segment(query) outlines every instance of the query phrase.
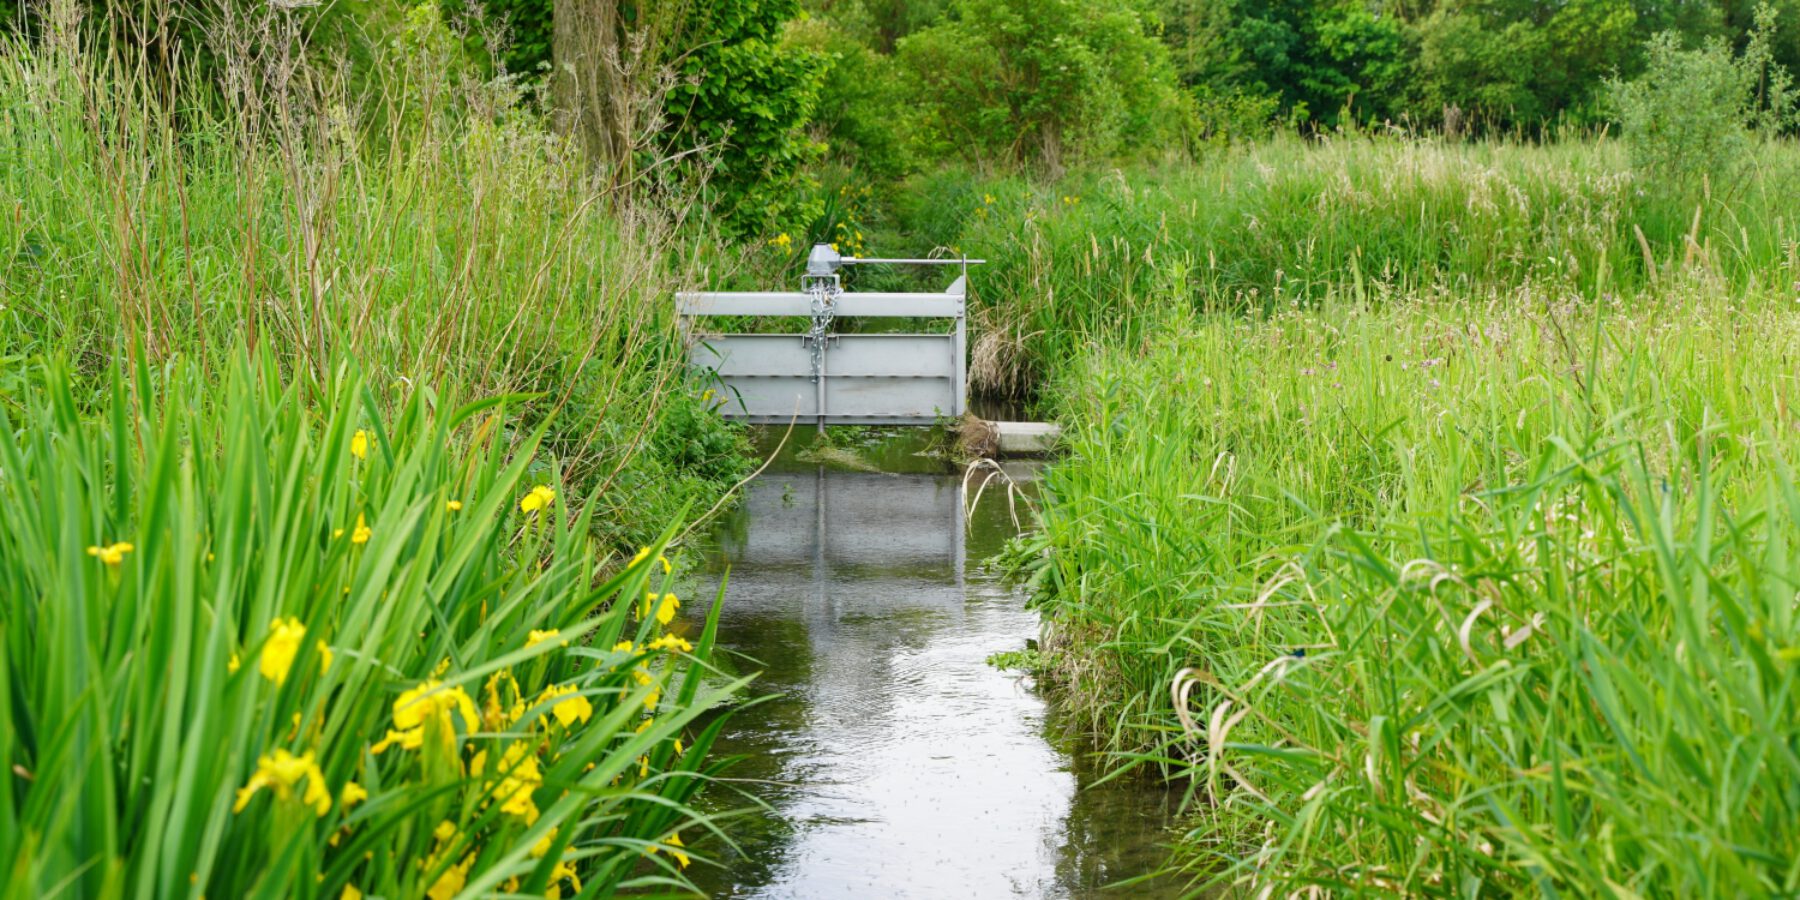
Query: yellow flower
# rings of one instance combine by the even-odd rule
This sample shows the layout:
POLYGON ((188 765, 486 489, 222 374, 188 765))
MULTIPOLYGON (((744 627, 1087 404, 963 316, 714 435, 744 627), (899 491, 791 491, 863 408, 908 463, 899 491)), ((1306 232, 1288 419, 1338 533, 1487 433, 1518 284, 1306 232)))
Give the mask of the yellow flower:
POLYGON ((340 805, 346 809, 367 799, 369 795, 361 785, 354 781, 347 781, 340 794, 340 805))
POLYGON ((371 753, 380 754, 390 747, 397 745, 404 749, 419 749, 422 745, 426 720, 435 716, 446 732, 454 728, 451 711, 460 712, 465 731, 474 731, 480 727, 481 720, 472 701, 460 686, 445 688, 435 679, 429 679, 415 688, 402 693, 395 701, 393 717, 396 728, 387 730, 386 736, 371 748, 371 753))
POLYGON ((460 511, 463 507, 463 503, 458 500, 448 500, 446 503, 446 510, 451 512, 460 511))
POLYGON ((663 625, 669 625, 681 603, 673 593, 665 593, 662 597, 660 605, 657 610, 656 617, 658 622, 663 625))
POLYGON ((351 452, 357 459, 366 459, 369 445, 369 433, 359 428, 352 437, 350 447, 351 452))
MULTIPOLYGON (((642 665, 632 670, 632 675, 635 681, 641 686, 650 686, 655 683, 655 679, 642 665)), ((654 710, 660 699, 660 687, 650 691, 645 697, 643 703, 646 710, 654 710)))
POLYGON ((450 900, 461 892, 466 883, 468 871, 475 859, 475 854, 470 854, 465 859, 446 870, 427 891, 427 897, 431 900, 450 900))
POLYGON ((372 529, 366 524, 364 515, 359 513, 355 529, 352 533, 351 538, 352 543, 357 545, 366 544, 372 535, 372 529))
POLYGON ((613 652, 628 653, 634 653, 636 648, 632 641, 624 640, 614 645, 613 652))
POLYGON ((996 202, 994 196, 990 193, 984 193, 983 200, 984 204, 991 205, 996 202))
MULTIPOLYGON (((558 629, 534 630, 529 631, 527 643, 524 647, 529 648, 543 641, 559 638, 561 633, 558 629)), ((562 646, 568 646, 568 641, 561 641, 562 646)))
POLYGON ((117 542, 110 545, 102 546, 91 546, 87 548, 88 555, 96 557, 109 567, 118 567, 122 562, 125 554, 132 552, 135 548, 133 544, 126 542, 117 542))
POLYGON ((454 823, 448 820, 443 820, 434 828, 433 835, 435 839, 441 843, 447 843, 453 841, 459 832, 454 823))
POLYGON ((522 513, 534 513, 547 508, 555 501, 555 490, 545 485, 534 486, 519 502, 522 513))
MULTIPOLYGON (((492 792, 495 797, 500 799, 502 812, 520 817, 529 825, 537 820, 539 812, 533 799, 533 791, 543 783, 537 758, 532 752, 529 742, 519 741, 508 746, 499 763, 501 779, 492 792)), ((471 763, 471 774, 480 774, 485 762, 485 751, 481 751, 471 763)))
POLYGON ((235 652, 233 652, 228 662, 228 672, 234 674, 239 671, 241 664, 240 656, 235 652))
POLYGON ((554 885, 564 878, 569 879, 575 892, 579 893, 582 889, 581 882, 573 866, 565 860, 559 860, 553 868, 550 874, 550 881, 552 886, 546 895, 554 900, 560 900, 561 894, 560 889, 554 885))
POLYGON ((403 692, 393 705, 393 716, 395 725, 403 730, 423 725, 427 717, 433 714, 448 714, 453 710, 462 713, 466 730, 473 730, 479 727, 480 718, 473 703, 461 686, 444 687, 435 679, 429 679, 413 689, 403 692))
MULTIPOLYGON (((650 556, 651 549, 646 547, 641 549, 633 556, 632 565, 634 566, 642 562, 650 556)), ((672 573, 672 567, 666 556, 659 555, 655 558, 662 568, 665 575, 672 573)))
POLYGON ((332 664, 333 658, 333 650, 322 640, 316 641, 316 650, 320 658, 320 665, 321 673, 327 672, 332 664))
MULTIPOLYGON (((670 849, 670 853, 682 868, 687 868, 691 861, 687 855, 679 849, 685 846, 677 832, 669 836, 663 843, 670 849)), ((646 851, 646 855, 654 855, 663 847, 652 844, 646 851)))
POLYGON ((340 897, 340 900, 362 900, 364 894, 354 886, 350 884, 346 884, 340 897))
POLYGON ((653 640, 646 645, 649 650, 667 650, 685 652, 691 652, 694 647, 691 643, 678 635, 670 634, 665 634, 653 640))
POLYGON ((316 815, 324 816, 330 807, 331 801, 322 773, 316 763, 311 750, 297 757, 284 749, 276 749, 273 754, 260 757, 257 769, 245 786, 237 791, 233 809, 234 814, 242 811, 256 792, 265 787, 272 788, 280 800, 287 800, 293 796, 293 790, 303 778, 308 783, 300 802, 315 810, 316 815))
POLYGON ((271 625, 271 633, 262 649, 259 662, 259 670, 263 676, 280 685, 284 684, 306 632, 305 626, 296 618, 276 619, 271 625))
POLYGON ((770 240, 769 244, 785 250, 791 246, 792 240, 788 233, 784 232, 770 240))
MULTIPOLYGON (((590 701, 579 693, 579 689, 574 685, 548 686, 538 700, 540 704, 547 701, 556 700, 551 709, 552 715, 566 728, 578 721, 585 723, 591 718, 593 711, 590 701)), ((541 716, 539 722, 547 724, 541 716)))

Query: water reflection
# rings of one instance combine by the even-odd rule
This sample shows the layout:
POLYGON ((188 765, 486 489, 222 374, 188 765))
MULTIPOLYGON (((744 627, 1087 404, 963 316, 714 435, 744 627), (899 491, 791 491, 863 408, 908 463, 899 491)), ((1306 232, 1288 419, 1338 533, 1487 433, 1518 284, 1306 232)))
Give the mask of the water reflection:
MULTIPOLYGON (((1067 741, 1051 741, 1046 704, 1024 681, 984 664, 991 652, 1018 647, 1037 630, 1036 616, 991 576, 966 563, 994 553, 1011 533, 1005 501, 985 503, 966 529, 958 478, 940 474, 888 474, 792 465, 753 482, 742 508, 720 528, 708 562, 713 573, 731 570, 719 635, 741 670, 763 672, 756 689, 783 695, 735 715, 716 750, 747 757, 731 776, 763 783, 749 787, 772 811, 735 824, 743 853, 725 853, 725 870, 693 873, 708 892, 728 897, 1088 897, 1101 885, 1154 869, 1168 813, 1164 793, 1131 781, 1079 791, 1080 781, 1097 776, 1067 741)), ((1129 897, 1172 893, 1134 886, 1129 897)))

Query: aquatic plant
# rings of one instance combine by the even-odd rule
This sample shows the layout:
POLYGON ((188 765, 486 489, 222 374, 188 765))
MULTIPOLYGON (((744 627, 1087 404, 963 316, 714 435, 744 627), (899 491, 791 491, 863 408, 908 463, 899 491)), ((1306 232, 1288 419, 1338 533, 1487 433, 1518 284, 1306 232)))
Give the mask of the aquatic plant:
POLYGON ((689 842, 710 826, 688 806, 714 769, 706 754, 722 719, 696 722, 742 682, 702 682, 713 641, 716 605, 698 633, 683 634, 635 601, 653 591, 674 609, 660 540, 620 569, 593 536, 594 502, 565 494, 559 467, 538 455, 545 427, 520 428, 507 395, 459 405, 455 393, 420 384, 389 409, 348 366, 313 387, 327 398, 315 406, 269 355, 235 355, 210 370, 188 361, 109 375, 100 398, 77 397, 65 372, 47 371, 0 422, 0 682, 0 753, 12 782, 0 802, 0 848, 11 896, 431 896, 498 891, 555 896, 633 887, 683 890, 689 842))

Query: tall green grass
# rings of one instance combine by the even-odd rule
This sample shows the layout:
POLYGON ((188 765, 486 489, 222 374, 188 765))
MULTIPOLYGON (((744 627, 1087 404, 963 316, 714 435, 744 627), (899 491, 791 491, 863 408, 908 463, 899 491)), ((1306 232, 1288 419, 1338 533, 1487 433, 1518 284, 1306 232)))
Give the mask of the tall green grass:
POLYGON ((588 162, 523 101, 512 81, 483 81, 447 54, 448 31, 428 14, 376 46, 378 57, 352 72, 276 6, 185 8, 188 35, 210 35, 206 46, 161 46, 156 54, 86 39, 102 22, 75 20, 75 4, 57 0, 37 41, 15 35, 0 45, 0 358, 71 360, 71 375, 91 382, 116 357, 138 347, 153 363, 183 352, 210 366, 223 350, 247 341, 291 371, 321 378, 344 357, 361 360, 378 395, 397 395, 407 383, 453 383, 472 394, 527 392, 543 395, 519 408, 529 420, 553 423, 546 437, 577 485, 607 487, 596 524, 625 546, 647 541, 684 504, 716 493, 744 472, 745 446, 688 391, 669 295, 701 279, 707 262, 691 248, 709 232, 685 206, 661 208, 603 190, 588 162))
POLYGON ((455 396, 419 384, 388 414, 351 368, 315 385, 323 403, 264 356, 222 359, 212 372, 184 362, 110 378, 92 416, 64 373, 48 373, 18 412, 0 412, 0 661, 0 756, 8 766, 8 789, 0 799, 0 853, 8 897, 445 897, 495 891, 606 897, 624 888, 681 889, 687 858, 676 845, 708 827, 686 806, 711 771, 704 759, 718 724, 693 725, 736 686, 720 680, 702 687, 715 621, 689 640, 671 634, 644 598, 665 578, 655 551, 614 575, 591 533, 598 504, 550 489, 557 471, 537 463, 544 427, 521 428, 510 397, 458 405, 455 396))
POLYGON ((1621 896, 1769 896, 1800 890, 1800 702, 1800 628, 1794 605, 1800 498, 1791 464, 1800 448, 1792 372, 1800 313, 1718 296, 1640 307, 1547 300, 1526 290, 1490 305, 1425 297, 1373 306, 1346 301, 1259 319, 1171 312, 1143 325, 1157 335, 1140 345, 1098 348, 1071 363, 1052 387, 1070 451, 1046 476, 1043 529, 1027 555, 1058 674, 1125 759, 1188 777, 1194 819, 1179 860, 1194 877, 1279 893, 1312 889, 1377 894, 1567 893, 1621 896))
POLYGON ((1160 313, 1172 308, 1267 315, 1346 299, 1371 305, 1429 297, 1470 302, 1508 301, 1519 293, 1625 298, 1628 303, 1723 289, 1756 301, 1791 299, 1800 229, 1788 200, 1800 186, 1800 150, 1789 140, 1761 146, 1746 177, 1685 196, 1645 190, 1618 141, 1602 138, 1545 144, 1455 143, 1434 139, 1352 134, 1312 140, 1287 137, 1180 166, 1075 173, 1051 182, 950 171, 918 179, 873 244, 921 242, 991 260, 976 275, 971 313, 978 326, 971 373, 977 390, 1028 398, 1093 341, 1134 345, 1154 337, 1160 313))

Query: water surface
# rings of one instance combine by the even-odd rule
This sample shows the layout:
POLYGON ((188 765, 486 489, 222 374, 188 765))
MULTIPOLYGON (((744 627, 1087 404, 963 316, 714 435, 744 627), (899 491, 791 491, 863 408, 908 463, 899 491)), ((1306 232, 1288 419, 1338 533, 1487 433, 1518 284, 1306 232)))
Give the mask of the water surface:
POLYGON ((724 851, 724 869, 690 872, 714 896, 756 898, 925 897, 1152 897, 1178 894, 1168 884, 1102 891, 1102 885, 1151 872, 1162 862, 1172 799, 1137 779, 1086 787, 1105 771, 1081 740, 1070 738, 1028 679, 986 665, 990 653, 1023 647, 1037 632, 1037 618, 1019 595, 978 564, 1014 533, 1004 490, 993 492, 966 518, 960 479, 903 441, 870 446, 864 457, 886 471, 861 471, 785 458, 749 486, 743 506, 720 526, 706 554, 713 587, 729 571, 719 642, 741 672, 761 672, 755 690, 781 696, 735 714, 716 752, 746 757, 731 773, 738 788, 768 804, 769 810, 734 823, 742 854, 724 851))

